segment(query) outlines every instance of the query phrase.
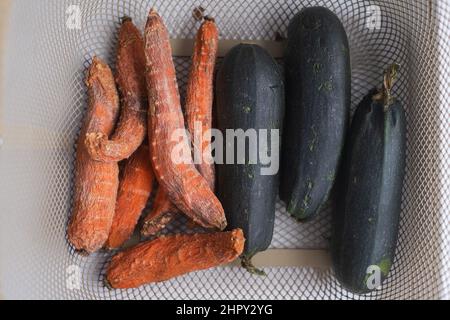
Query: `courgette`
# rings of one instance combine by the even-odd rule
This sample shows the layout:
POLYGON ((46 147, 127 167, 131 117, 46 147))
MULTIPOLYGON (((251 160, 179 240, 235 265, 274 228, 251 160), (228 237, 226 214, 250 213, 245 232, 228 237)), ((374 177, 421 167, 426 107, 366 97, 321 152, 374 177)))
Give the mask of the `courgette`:
POLYGON ((401 104, 390 95, 393 81, 397 73, 397 66, 393 65, 386 71, 383 90, 379 92, 371 92, 358 106, 351 127, 342 165, 342 179, 339 185, 338 210, 334 213, 332 221, 332 257, 335 274, 340 283, 354 293, 366 293, 381 285, 387 277, 393 262, 398 234, 402 189, 405 165, 405 145, 406 135, 405 114, 401 104))
MULTIPOLYGON (((251 272, 258 274, 263 273, 252 266, 251 259, 256 253, 266 250, 271 242, 274 228, 275 206, 279 182, 277 165, 272 163, 274 171, 268 174, 263 171, 269 166, 262 162, 259 153, 264 152, 272 157, 273 161, 279 161, 279 137, 272 138, 271 133, 281 135, 284 110, 284 87, 282 75, 279 67, 272 57, 262 48, 256 45, 240 44, 233 48, 226 56, 218 72, 216 84, 216 120, 217 126, 225 138, 227 129, 241 129, 246 133, 256 128, 258 140, 258 149, 250 148, 249 138, 245 144, 245 160, 237 157, 237 152, 238 141, 234 139, 234 153, 233 164, 216 164, 216 176, 217 180, 216 191, 225 211, 229 229, 242 228, 246 239, 242 260, 242 265, 251 272), (262 137, 267 140, 267 150, 261 145, 262 137), (253 156, 257 156, 257 161, 250 161, 253 156), (259 130, 266 129, 267 133, 259 130)), ((228 139, 224 139, 224 146, 233 142, 228 139)), ((229 157, 229 150, 225 150, 225 159, 229 157)))
POLYGON ((335 180, 342 153, 349 118, 351 73, 347 35, 339 19, 328 9, 321 7, 305 8, 293 18, 288 27, 287 47, 285 53, 286 112, 283 137, 280 194, 281 199, 286 202, 288 212, 299 220, 308 220, 318 213, 327 200, 335 180))

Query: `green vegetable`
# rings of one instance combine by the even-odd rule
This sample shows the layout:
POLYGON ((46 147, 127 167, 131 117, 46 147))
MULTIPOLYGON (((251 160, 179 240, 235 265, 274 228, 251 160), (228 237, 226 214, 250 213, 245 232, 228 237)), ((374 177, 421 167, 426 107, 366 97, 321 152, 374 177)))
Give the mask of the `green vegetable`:
POLYGON ((385 74, 384 89, 380 92, 372 91, 358 106, 353 120, 344 156, 339 188, 338 209, 333 216, 332 244, 331 249, 335 274, 343 286, 356 293, 365 293, 374 289, 367 286, 369 267, 378 267, 380 284, 386 279, 393 262, 398 234, 402 188, 404 176, 406 135, 405 114, 401 103, 393 98, 390 93, 397 68, 394 64, 385 74))
POLYGON ((289 213, 299 220, 308 220, 318 213, 328 199, 341 158, 348 122, 350 103, 350 63, 347 37, 341 22, 330 10, 320 7, 305 8, 293 18, 288 27, 288 41, 285 56, 286 82, 286 113, 283 140, 280 197, 286 202, 289 213))
MULTIPOLYGON (((268 155, 279 155, 279 149, 271 150, 270 129, 282 130, 280 125, 283 121, 284 105, 284 88, 282 76, 278 65, 268 53, 259 46, 242 44, 233 48, 226 56, 218 73, 216 86, 217 118, 217 128, 223 132, 228 129, 241 129, 245 131, 249 129, 267 129, 268 149, 268 155)), ((250 259, 259 252, 266 250, 271 243, 274 225, 276 199, 279 182, 277 171, 272 175, 262 175, 261 169, 269 166, 261 163, 258 156, 258 163, 249 163, 249 159, 245 159, 245 164, 225 164, 216 166, 217 182, 216 192, 225 210, 229 229, 239 228, 243 229, 246 240, 244 252, 242 256, 242 265, 251 272, 257 274, 263 274, 253 266, 250 259)), ((250 152, 248 143, 246 143, 246 158, 250 152)))

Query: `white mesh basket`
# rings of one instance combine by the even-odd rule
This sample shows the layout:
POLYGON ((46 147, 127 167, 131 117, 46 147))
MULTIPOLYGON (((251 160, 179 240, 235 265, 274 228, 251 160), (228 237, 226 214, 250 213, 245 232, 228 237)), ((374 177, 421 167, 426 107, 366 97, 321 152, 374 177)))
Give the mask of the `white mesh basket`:
MULTIPOLYGON (((0 298, 95 299, 161 299, 166 298, 209 299, 354 299, 450 298, 450 112, 448 108, 450 72, 450 5, 447 0, 421 1, 268 0, 256 1, 230 0, 160 0, 34 1, 16 0, 11 3, 3 46, 0 82, 0 189, 0 298), (132 290, 108 290, 103 284, 104 268, 111 254, 102 252, 86 258, 76 254, 66 241, 66 225, 71 211, 72 187, 76 138, 86 106, 86 91, 83 80, 90 58, 95 54, 105 59, 113 66, 120 16, 129 15, 142 29, 149 9, 154 5, 164 18, 173 39, 191 39, 198 26, 190 14, 199 3, 217 21, 222 40, 256 40, 275 45, 276 34, 285 35, 288 22, 293 15, 305 6, 321 5, 329 8, 339 16, 345 27, 350 41, 352 69, 352 107, 356 105, 369 90, 380 83, 381 72, 389 63, 398 62, 402 67, 395 94, 404 102, 407 113, 408 130, 406 179, 404 184, 399 244, 390 278, 380 290, 364 296, 352 295, 341 288, 334 278, 327 259, 316 259, 319 263, 311 263, 311 256, 326 256, 330 228, 329 209, 322 212, 318 218, 305 224, 296 223, 287 215, 283 204, 278 202, 275 232, 271 251, 265 255, 268 265, 280 251, 292 257, 284 264, 266 268, 268 277, 255 277, 236 267, 229 266, 190 274, 173 280, 132 290), (68 20, 78 8, 81 16, 80 30, 68 20)), ((189 57, 177 56, 175 60, 182 94, 190 62, 189 57)))

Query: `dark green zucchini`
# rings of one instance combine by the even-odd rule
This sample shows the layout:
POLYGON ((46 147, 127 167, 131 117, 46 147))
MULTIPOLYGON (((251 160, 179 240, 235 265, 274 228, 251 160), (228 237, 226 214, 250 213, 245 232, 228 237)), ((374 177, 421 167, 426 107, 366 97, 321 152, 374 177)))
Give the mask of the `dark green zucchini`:
POLYGON ((401 103, 390 97, 390 88, 396 72, 396 66, 392 66, 385 75, 385 89, 380 93, 371 92, 358 106, 353 120, 345 150, 339 186, 338 208, 333 216, 332 247, 332 256, 335 275, 343 286, 356 293, 367 293, 385 280, 393 263, 398 232, 402 189, 405 164, 405 144, 406 136, 405 115, 401 103))
MULTIPOLYGON (((245 144, 245 156, 237 160, 237 139, 235 139, 233 164, 216 165, 216 172, 217 180, 216 191, 225 211, 229 229, 239 228, 243 229, 246 240, 242 261, 243 266, 248 270, 258 274, 262 272, 252 266, 251 259, 256 253, 266 250, 271 243, 274 225, 276 197, 279 185, 278 169, 279 165, 279 148, 284 109, 284 88, 282 76, 279 67, 272 57, 262 48, 256 45, 240 44, 232 49, 226 56, 219 70, 216 81, 216 125, 226 138, 226 129, 241 129, 245 132, 249 129, 266 129, 267 133, 264 138, 268 141, 266 150, 262 150, 261 141, 263 134, 258 131, 258 149, 250 149, 249 138, 245 144), (272 163, 274 174, 265 175, 263 170, 269 166, 263 163, 258 155, 261 150, 272 156, 277 163, 272 163), (278 139, 272 141, 270 132, 274 129, 278 131, 278 139), (251 161, 251 155, 257 156, 257 161, 251 161), (277 147, 271 150, 272 143, 277 147)), ((224 160, 228 157, 232 158, 229 150, 224 150, 224 160)), ((224 146, 232 141, 225 139, 224 146)))
POLYGON ((293 18, 288 27, 288 37, 285 55, 286 112, 283 137, 280 194, 281 199, 286 202, 288 212, 299 220, 308 220, 318 213, 328 198, 335 179, 341 156, 349 118, 351 77, 348 40, 344 29, 338 18, 328 9, 321 7, 305 8, 293 18))

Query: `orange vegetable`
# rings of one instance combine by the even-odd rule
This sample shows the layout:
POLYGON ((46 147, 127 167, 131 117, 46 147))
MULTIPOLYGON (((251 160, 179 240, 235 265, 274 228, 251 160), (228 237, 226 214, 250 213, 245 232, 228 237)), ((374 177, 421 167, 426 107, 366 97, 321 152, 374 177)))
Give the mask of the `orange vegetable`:
POLYGON ((74 205, 73 212, 68 229, 68 239, 77 250, 91 253, 101 248, 108 237, 114 215, 115 205, 119 181, 118 177, 119 171, 117 163, 107 163, 95 161, 88 154, 84 139, 86 132, 99 132, 106 136, 112 133, 119 114, 119 101, 113 75, 109 67, 95 56, 89 69, 86 83, 88 88, 89 98, 89 106, 77 145, 74 205))
POLYGON ((160 187, 157 192, 154 202, 152 210, 147 216, 144 220, 141 232, 142 237, 148 237, 156 234, 165 228, 169 223, 173 221, 180 212, 172 203, 168 198, 166 193, 162 187, 160 187))
POLYGON ((146 75, 149 103, 149 138, 152 157, 153 168, 159 183, 166 191, 169 199, 184 213, 198 224, 207 227, 213 227, 223 230, 226 226, 226 220, 223 208, 219 201, 210 188, 206 180, 199 173, 192 162, 192 158, 188 161, 175 162, 172 158, 172 151, 181 146, 183 150, 190 150, 187 140, 175 141, 172 135, 185 129, 183 115, 181 109, 180 98, 177 85, 168 32, 159 15, 152 9, 149 14, 145 31, 146 75))
POLYGON ((213 160, 211 152, 211 136, 212 116, 214 71, 218 48, 218 31, 215 23, 213 19, 206 17, 197 34, 194 46, 194 51, 192 59, 192 64, 188 80, 187 87, 186 104, 185 106, 188 126, 191 137, 194 143, 194 153, 200 154, 201 163, 196 165, 199 172, 208 182, 211 190, 214 190, 215 178, 215 173, 213 160), (201 134, 195 127, 200 124, 201 134))
MULTIPOLYGON (((195 43, 191 69, 188 81, 187 89, 186 106, 185 110, 187 118, 188 127, 192 138, 194 137, 196 123, 200 123, 202 135, 195 137, 195 142, 199 142, 194 147, 194 152, 199 152, 202 157, 202 163, 196 165, 197 170, 208 182, 211 189, 214 190, 215 178, 215 173, 213 161, 210 149, 211 134, 207 134, 211 128, 212 120, 213 86, 213 82, 214 70, 218 47, 218 31, 213 19, 205 17, 205 21, 201 26, 197 34, 195 43)), ((158 191, 153 210, 145 219, 141 232, 142 236, 147 237, 156 234, 172 222, 180 211, 171 203, 164 190, 161 187, 158 191)))
POLYGON ((131 237, 142 211, 145 207, 153 188, 153 173, 149 157, 149 150, 148 145, 142 145, 125 163, 120 181, 113 223, 111 229, 108 239, 105 246, 110 249, 118 248, 131 237))
POLYGON ((86 137, 86 143, 89 152, 93 159, 101 161, 120 161, 129 157, 134 153, 141 144, 146 136, 147 126, 146 113, 147 115, 147 98, 144 72, 145 66, 145 57, 143 40, 139 31, 133 23, 131 19, 126 17, 123 21, 119 31, 119 42, 117 54, 117 81, 122 100, 122 108, 119 122, 115 131, 110 140, 104 133, 93 130, 88 131, 86 137))
POLYGON ((134 288, 145 284, 164 281, 190 272, 215 267, 233 261, 242 253, 245 240, 241 228, 232 231, 207 234, 179 235, 158 238, 138 245, 114 256, 107 270, 106 279, 107 283, 110 287, 119 289, 134 288))

